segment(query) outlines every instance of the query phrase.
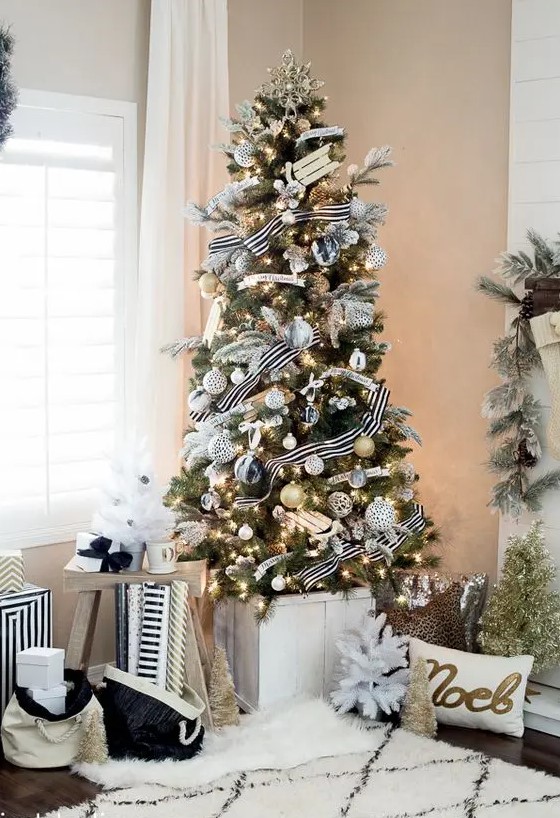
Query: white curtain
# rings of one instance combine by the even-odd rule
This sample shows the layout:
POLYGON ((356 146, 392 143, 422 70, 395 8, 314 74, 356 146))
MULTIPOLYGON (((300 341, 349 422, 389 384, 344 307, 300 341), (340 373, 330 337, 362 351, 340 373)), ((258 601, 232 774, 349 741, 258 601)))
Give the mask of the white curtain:
POLYGON ((171 359, 159 351, 162 346, 184 335, 199 334, 204 320, 198 286, 191 278, 206 253, 207 236, 203 230, 186 225, 181 211, 186 201, 206 202, 225 183, 225 164, 219 152, 209 150, 211 145, 225 140, 218 118, 228 114, 228 69, 227 0, 152 0, 144 161, 140 224, 138 296, 135 332, 135 435, 147 438, 160 480, 165 481, 178 471, 178 455, 184 423, 185 362, 171 359))

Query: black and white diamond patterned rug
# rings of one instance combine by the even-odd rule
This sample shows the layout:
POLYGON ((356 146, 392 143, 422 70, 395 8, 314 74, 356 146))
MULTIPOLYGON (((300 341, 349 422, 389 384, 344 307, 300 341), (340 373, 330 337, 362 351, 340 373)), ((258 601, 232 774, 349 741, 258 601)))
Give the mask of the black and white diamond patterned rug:
POLYGON ((49 818, 187 818, 424 818, 556 818, 560 815, 560 778, 495 760, 477 753, 381 726, 366 731, 353 720, 338 719, 324 702, 299 703, 282 713, 249 717, 243 726, 211 740, 203 754, 189 762, 111 762, 107 765, 81 765, 79 773, 110 788, 83 806, 53 812, 49 818))

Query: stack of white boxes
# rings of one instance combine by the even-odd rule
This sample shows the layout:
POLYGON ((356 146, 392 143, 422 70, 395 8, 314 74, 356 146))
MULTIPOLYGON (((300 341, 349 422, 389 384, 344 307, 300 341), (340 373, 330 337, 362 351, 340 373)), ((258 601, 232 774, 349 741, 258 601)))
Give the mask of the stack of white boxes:
POLYGON ((38 703, 55 715, 59 715, 65 712, 65 703, 67 688, 64 682, 64 661, 65 653, 63 649, 39 647, 33 647, 16 653, 16 677, 18 686, 26 688, 29 695, 38 703))

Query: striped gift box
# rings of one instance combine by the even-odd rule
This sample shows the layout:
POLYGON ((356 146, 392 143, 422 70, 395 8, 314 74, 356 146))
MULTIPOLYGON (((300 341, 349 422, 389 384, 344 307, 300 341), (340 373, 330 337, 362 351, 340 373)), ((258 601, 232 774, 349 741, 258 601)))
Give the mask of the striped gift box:
POLYGON ((14 592, 16 593, 22 590, 24 586, 24 567, 23 556, 21 550, 0 550, 0 594, 14 592))
POLYGON ((0 718, 14 690, 16 667, 16 655, 19 651, 32 647, 52 647, 52 591, 29 584, 27 584, 19 592, 0 595, 0 718))

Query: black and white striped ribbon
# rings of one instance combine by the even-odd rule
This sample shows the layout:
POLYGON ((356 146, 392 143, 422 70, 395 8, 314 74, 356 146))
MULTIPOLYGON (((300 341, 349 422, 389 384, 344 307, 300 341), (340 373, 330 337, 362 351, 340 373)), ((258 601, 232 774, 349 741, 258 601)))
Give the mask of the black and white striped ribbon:
POLYGON ((356 438, 361 435, 373 436, 380 429, 384 413, 389 397, 389 392, 384 386, 379 386, 377 390, 369 393, 368 400, 369 411, 365 413, 359 426, 331 439, 321 442, 313 442, 297 448, 267 462, 266 469, 269 481, 269 490, 264 497, 258 498, 236 497, 235 506, 243 508, 258 505, 270 496, 274 481, 284 466, 291 465, 303 465, 308 456, 317 455, 323 459, 330 459, 348 454, 353 450, 353 445, 356 438))
MULTIPOLYGON (((370 560, 377 561, 383 558, 382 552, 377 556, 372 556, 370 552, 366 552, 364 545, 360 543, 345 543, 339 553, 316 565, 299 572, 296 577, 301 580, 306 592, 336 571, 341 563, 359 556, 367 555, 370 560)), ((392 541, 384 533, 377 538, 378 542, 394 552, 412 533, 417 533, 425 527, 425 521, 423 513, 423 506, 415 503, 413 513, 399 525, 408 531, 401 531, 397 537, 392 541)))
MULTIPOLYGON (((303 349, 292 349, 282 339, 274 344, 261 358, 258 367, 245 378, 243 382, 232 388, 217 404, 217 412, 228 412, 243 402, 258 383, 262 374, 266 371, 283 368, 292 361, 301 353, 303 349)), ((190 418, 196 422, 209 418, 214 412, 190 412, 190 418)), ((318 327, 314 327, 312 340, 307 350, 320 342, 320 333, 318 327)))
MULTIPOLYGON (((268 250, 271 239, 278 235, 291 225, 283 220, 282 214, 271 219, 268 223, 251 235, 245 238, 233 235, 228 235, 214 239, 210 242, 209 247, 210 254, 212 254, 244 247, 252 252, 257 256, 263 255, 268 250)), ((293 211, 294 223, 300 223, 317 220, 332 222, 346 221, 350 214, 350 202, 340 204, 330 205, 311 211, 293 211)))

